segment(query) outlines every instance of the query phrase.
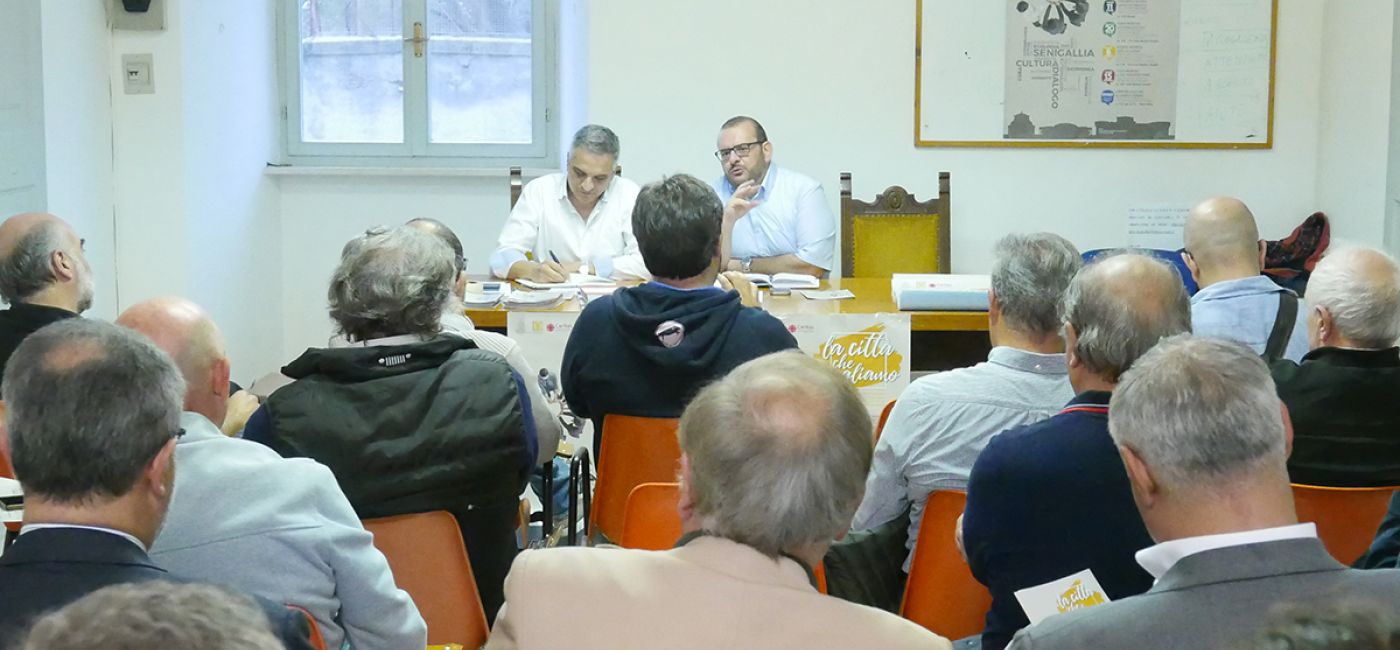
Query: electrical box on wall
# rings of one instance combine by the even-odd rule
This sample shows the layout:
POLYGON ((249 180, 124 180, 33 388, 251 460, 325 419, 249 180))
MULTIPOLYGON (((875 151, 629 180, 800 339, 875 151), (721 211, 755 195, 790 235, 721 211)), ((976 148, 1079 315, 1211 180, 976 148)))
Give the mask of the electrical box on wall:
POLYGON ((159 31, 165 29, 166 0, 108 0, 108 12, 112 28, 122 30, 159 31))

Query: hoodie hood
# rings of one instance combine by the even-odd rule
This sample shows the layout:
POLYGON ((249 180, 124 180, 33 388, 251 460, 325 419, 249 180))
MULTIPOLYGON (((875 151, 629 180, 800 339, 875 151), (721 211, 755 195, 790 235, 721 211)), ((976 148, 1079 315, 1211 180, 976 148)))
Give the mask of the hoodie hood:
POLYGON ((622 334, 622 342, 655 365, 673 372, 702 373, 713 367, 724 349, 742 306, 737 292, 708 288, 692 290, 680 290, 653 283, 647 283, 636 287, 619 290, 612 295, 612 317, 614 324, 622 334))

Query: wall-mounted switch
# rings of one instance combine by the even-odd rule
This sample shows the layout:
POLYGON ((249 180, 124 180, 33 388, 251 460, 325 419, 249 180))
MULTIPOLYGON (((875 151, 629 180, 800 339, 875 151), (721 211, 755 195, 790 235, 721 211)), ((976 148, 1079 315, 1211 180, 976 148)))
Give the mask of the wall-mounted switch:
POLYGON ((123 54, 122 59, 122 65, 123 85, 125 94, 154 94, 153 58, 152 54, 123 54))

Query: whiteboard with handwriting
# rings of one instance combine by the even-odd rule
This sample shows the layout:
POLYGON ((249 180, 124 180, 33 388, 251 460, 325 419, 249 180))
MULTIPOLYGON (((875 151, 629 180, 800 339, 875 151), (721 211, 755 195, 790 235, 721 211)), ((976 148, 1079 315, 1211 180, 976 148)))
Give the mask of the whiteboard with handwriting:
MULTIPOLYGON (((1017 74, 1018 63, 1008 52, 1008 40, 1032 22, 1041 30, 1043 11, 1079 11, 1081 33, 1102 41, 1113 19, 1109 9, 1122 10, 1164 0, 1032 0, 978 0, 974 2, 944 2, 919 0, 915 117, 917 146, 1177 147, 1184 148, 1268 148, 1272 146, 1273 79, 1276 42, 1277 0, 1166 0, 1180 5, 1176 34, 1176 74, 1158 77, 1176 81, 1170 134, 1152 139, 1111 136, 1112 122, 1100 121, 1074 131, 1076 124, 1034 125, 1019 114, 1009 125, 1009 74, 1017 74)), ((1107 85, 1085 86, 1080 94, 1109 104, 1113 96, 1107 85)), ((1101 47, 1079 48, 1090 59, 1107 54, 1101 47)), ((1112 84, 1111 73, 1093 72, 1107 75, 1102 84, 1112 84)))

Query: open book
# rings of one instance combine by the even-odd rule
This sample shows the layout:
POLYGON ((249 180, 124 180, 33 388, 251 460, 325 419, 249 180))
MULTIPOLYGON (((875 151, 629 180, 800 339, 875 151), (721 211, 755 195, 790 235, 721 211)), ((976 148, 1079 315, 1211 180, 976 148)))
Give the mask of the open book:
POLYGON ((773 287, 793 289, 817 289, 820 285, 820 280, 813 276, 796 273, 779 273, 771 275, 756 273, 745 273, 745 277, 759 287, 773 287))

